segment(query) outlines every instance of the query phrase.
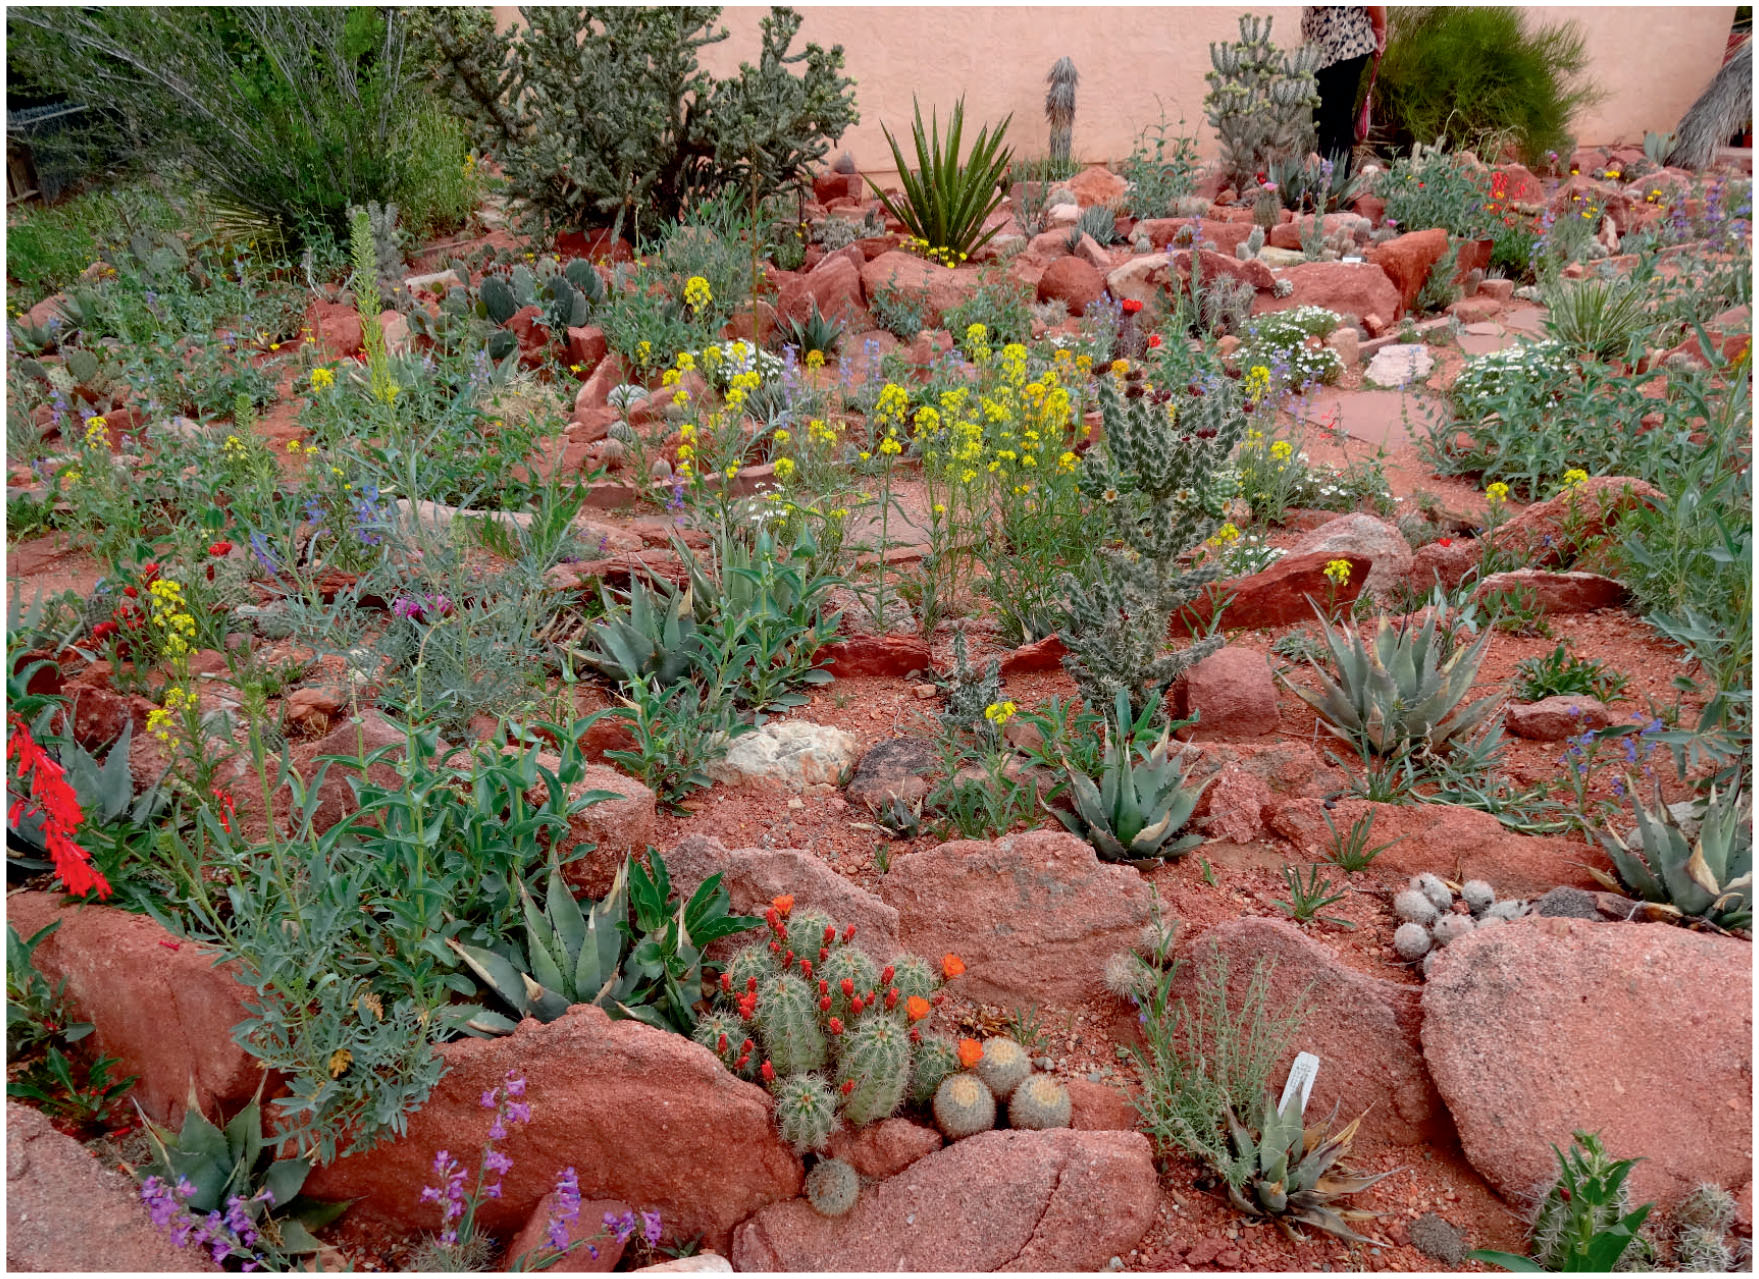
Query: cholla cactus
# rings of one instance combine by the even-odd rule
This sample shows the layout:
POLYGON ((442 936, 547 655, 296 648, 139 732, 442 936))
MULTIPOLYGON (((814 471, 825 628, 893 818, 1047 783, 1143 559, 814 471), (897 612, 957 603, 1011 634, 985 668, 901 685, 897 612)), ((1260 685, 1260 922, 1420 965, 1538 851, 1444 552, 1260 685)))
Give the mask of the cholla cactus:
POLYGON ((1242 192, 1275 161, 1311 151, 1312 136, 1311 113, 1318 100, 1314 75, 1315 51, 1306 45, 1290 53, 1279 52, 1271 41, 1272 19, 1243 14, 1239 19, 1240 40, 1230 44, 1210 44, 1213 70, 1205 75, 1211 89, 1205 99, 1206 117, 1221 141, 1224 176, 1242 192))
POLYGON ((1101 379, 1099 395, 1105 438, 1087 456, 1080 480, 1084 494, 1100 503, 1123 547, 1102 548, 1093 580, 1084 583, 1065 573, 1060 582, 1066 621, 1059 634, 1070 651, 1064 662, 1088 707, 1111 707, 1119 690, 1127 691, 1134 714, 1159 705, 1166 690, 1185 669, 1222 646, 1220 636, 1204 640, 1176 652, 1164 652, 1169 618, 1221 575, 1219 566, 1184 569, 1178 558, 1202 544, 1220 525, 1225 494, 1217 477, 1246 428, 1233 383, 1225 379, 1192 383, 1176 396, 1171 390, 1147 391, 1136 368, 1122 375, 1101 379))
POLYGON ((1047 77, 1047 91, 1045 105, 1045 115, 1050 128, 1050 150, 1053 163, 1059 173, 1066 173, 1071 166, 1072 134, 1076 108, 1076 90, 1079 79, 1075 64, 1065 55, 1056 62, 1047 77))
POLYGON ((1241 260, 1251 260, 1257 258, 1265 243, 1266 234, 1264 226, 1254 226, 1253 230, 1248 234, 1247 238, 1236 246, 1235 257, 1241 260))
POLYGON ((1003 699, 999 658, 991 658, 981 673, 971 667, 964 628, 955 629, 952 647, 953 667, 951 675, 947 709, 938 717, 947 730, 965 729, 992 742, 995 735, 994 725, 985 715, 987 708, 1003 699))

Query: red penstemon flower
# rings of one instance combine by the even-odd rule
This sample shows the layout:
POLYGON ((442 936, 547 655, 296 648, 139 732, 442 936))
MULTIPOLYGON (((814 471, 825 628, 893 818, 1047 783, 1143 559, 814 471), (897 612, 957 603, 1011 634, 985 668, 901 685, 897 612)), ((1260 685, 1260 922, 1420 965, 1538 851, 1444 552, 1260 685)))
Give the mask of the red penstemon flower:
POLYGON ((36 743, 22 720, 15 716, 10 719, 11 734, 7 747, 7 760, 15 766, 20 781, 29 791, 28 797, 12 807, 11 820, 16 821, 20 814, 34 812, 42 814, 44 839, 56 871, 71 894, 82 895, 95 890, 100 898, 108 898, 112 889, 103 875, 93 866, 90 854, 79 845, 75 838, 83 817, 75 791, 66 780, 63 769, 36 743))

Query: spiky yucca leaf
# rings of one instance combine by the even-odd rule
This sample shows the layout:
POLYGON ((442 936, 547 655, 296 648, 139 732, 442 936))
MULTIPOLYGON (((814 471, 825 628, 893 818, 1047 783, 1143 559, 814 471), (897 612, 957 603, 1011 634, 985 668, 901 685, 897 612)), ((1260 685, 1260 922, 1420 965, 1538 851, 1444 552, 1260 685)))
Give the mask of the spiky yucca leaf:
POLYGON ((965 257, 995 236, 1001 228, 983 231, 983 223, 1004 198, 1000 186, 1012 160, 1012 151, 1001 146, 1012 116, 1005 117, 992 134, 987 126, 981 129, 964 164, 959 162, 964 106, 962 96, 952 111, 944 144, 935 112, 929 130, 924 128, 919 103, 914 102, 913 140, 918 166, 912 171, 896 139, 882 126, 904 189, 901 203, 867 179, 883 206, 918 238, 926 241, 931 248, 965 257))
POLYGON ((1433 607, 1423 625, 1414 632, 1407 624, 1395 627, 1383 615, 1371 647, 1346 625, 1334 631, 1317 603, 1313 606, 1339 677, 1334 679, 1316 663, 1309 662, 1322 684, 1318 694, 1285 680, 1291 690, 1319 714, 1330 732, 1353 745, 1381 756, 1416 745, 1434 751, 1478 727, 1496 708, 1495 698, 1484 698, 1462 706, 1485 655, 1492 632, 1487 629, 1471 646, 1443 658, 1443 639, 1447 633, 1444 607, 1433 607))

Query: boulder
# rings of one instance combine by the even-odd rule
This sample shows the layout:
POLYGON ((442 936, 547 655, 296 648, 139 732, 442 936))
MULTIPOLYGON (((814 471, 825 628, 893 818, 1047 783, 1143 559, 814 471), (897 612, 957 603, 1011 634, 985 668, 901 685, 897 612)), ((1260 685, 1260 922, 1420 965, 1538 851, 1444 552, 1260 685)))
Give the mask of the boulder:
POLYGON ((766 1208, 737 1230, 732 1257, 737 1270, 877 1272, 906 1271, 1098 1271, 1114 1256, 1127 1256, 1149 1227, 1161 1198, 1149 1142, 1138 1133, 1056 1131, 989 1131, 960 1141, 911 1165, 906 1172, 863 1190, 853 1210, 840 1218, 821 1217, 803 1199, 766 1208))
POLYGON ((200 1247, 177 1248, 168 1231, 154 1227, 132 1178, 102 1162, 76 1140, 57 1131, 42 1112, 9 1100, 6 1104, 7 1272, 219 1272, 209 1253, 200 1247))
POLYGON ((1446 310, 1463 324, 1473 324, 1491 321, 1499 311, 1499 303, 1492 297, 1480 295, 1462 298, 1449 305, 1446 310))
POLYGON ((767 785, 797 792, 817 793, 816 788, 834 788, 861 755, 858 739, 843 730, 802 720, 771 720, 762 727, 733 740, 725 757, 708 765, 707 772, 713 781, 729 785, 767 785))
POLYGON ((1197 726, 1181 731, 1181 735, 1199 739, 1225 739, 1258 737, 1274 732, 1279 725, 1277 690, 1263 653, 1229 645, 1197 663, 1173 686, 1175 715, 1184 719, 1195 713, 1200 716, 1197 726))
POLYGON ((1135 225, 1134 234, 1147 237, 1154 248, 1190 247, 1196 239, 1214 246, 1214 251, 1232 256, 1238 244, 1249 238, 1253 228, 1250 223, 1238 223, 1188 218, 1145 219, 1135 225))
POLYGON ((1222 619, 1228 629, 1261 629, 1310 622, 1314 616, 1311 600, 1327 608, 1334 602, 1337 609, 1353 602, 1372 573, 1373 563, 1366 555, 1321 553, 1285 556, 1258 573, 1212 585, 1212 594, 1197 601, 1171 618, 1169 629, 1173 635, 1202 633, 1209 620, 1215 596, 1227 601, 1222 619), (1351 564, 1351 572, 1340 586, 1325 576, 1326 565, 1341 558, 1351 564))
POLYGON ((1105 279, 1091 263, 1076 256, 1064 256, 1054 261, 1046 268, 1037 285, 1037 297, 1039 301, 1057 301, 1063 303, 1071 315, 1081 316, 1089 305, 1098 300, 1106 292, 1105 279))
POLYGON ((1479 286, 1478 296, 1482 297, 1499 304, 1506 304, 1512 301, 1516 281, 1505 278, 1486 278, 1479 286))
POLYGON ((1535 897, 1560 883, 1593 886, 1581 863, 1610 868, 1605 856, 1588 848, 1578 837, 1520 835, 1506 828, 1492 814, 1461 806, 1441 804, 1395 805, 1350 798, 1334 800, 1329 808, 1321 798, 1299 797, 1285 801, 1270 815, 1270 830, 1292 842, 1303 854, 1316 859, 1324 856, 1333 845, 1327 814, 1340 834, 1347 834, 1357 820, 1372 812, 1371 847, 1397 840, 1374 859, 1370 872, 1390 881, 1430 870, 1460 883, 1471 877, 1491 883, 1500 897, 1535 897))
POLYGON ((901 1117, 893 1117, 855 1129, 842 1128, 833 1134, 828 1144, 827 1153, 850 1164, 861 1177, 871 1180, 883 1180, 902 1172, 913 1164, 941 1149, 944 1143, 941 1133, 932 1126, 901 1117))
POLYGON ((566 330, 568 363, 571 367, 578 366, 582 374, 588 376, 595 370, 608 353, 608 341, 602 329, 596 326, 570 327, 566 330))
POLYGON ((75 678, 64 685, 61 691, 70 714, 72 735, 76 743, 89 752, 99 752, 119 738, 124 728, 133 725, 133 739, 144 737, 148 715, 158 707, 151 700, 136 694, 123 694, 107 687, 98 687, 83 678, 75 678))
POLYGON ((846 636, 819 649, 820 666, 839 679, 862 677, 896 677, 933 669, 932 655, 927 643, 917 636, 889 634, 884 636, 866 635, 846 636))
POLYGON ((1090 235, 1083 233, 1074 251, 1074 255, 1085 261, 1103 276, 1112 266, 1111 254, 1090 235))
MULTIPOLYGON (((613 388, 629 381, 621 360, 616 354, 608 354, 598 362, 592 372, 581 384, 576 394, 571 419, 581 423, 599 422, 609 408, 607 395, 613 388)), ((615 420, 615 410, 610 410, 612 416, 609 420, 615 420)))
POLYGON ((1271 1073, 1280 1085, 1298 1050, 1318 1055, 1321 1065, 1306 1113, 1322 1117, 1338 1104, 1340 1124, 1362 1115, 1363 1136, 1400 1145, 1445 1144, 1450 1128, 1448 1113, 1427 1076, 1419 1036, 1422 1018, 1419 987, 1367 976, 1339 960, 1333 951, 1288 922, 1259 917, 1228 919, 1204 932, 1189 946, 1188 961, 1174 978, 1174 998, 1193 1002, 1204 979, 1225 962, 1231 1009, 1239 1009, 1256 965, 1265 964, 1269 985, 1268 1008, 1273 1014, 1305 996, 1309 1011, 1292 1043, 1271 1073))
POLYGON ((131 1094, 150 1118, 177 1127, 192 1091, 205 1114, 232 1113, 248 1101, 262 1084, 263 1070, 232 1038, 233 1027, 245 1019, 256 992, 236 979, 236 965, 217 966, 214 952, 191 941, 179 940, 150 918, 107 907, 85 905, 59 906, 60 894, 21 891, 7 898, 7 921, 25 940, 58 919, 61 925, 37 946, 32 962, 53 986, 65 982, 67 1000, 76 1014, 96 1027, 89 1042, 98 1052, 121 1060, 115 1076, 139 1075, 131 1094))
MULTIPOLYGON (((587 1240, 559 1259, 543 1267, 547 1273, 602 1273, 614 1271, 626 1247, 613 1232, 605 1229, 604 1221, 607 1214, 619 1217, 632 1210, 619 1200, 595 1199, 581 1201, 577 1206, 577 1216, 563 1223, 570 1244, 587 1240)), ((553 1246, 548 1237, 549 1224, 557 1206, 558 1194, 553 1190, 541 1200, 508 1246, 506 1255, 511 1263, 529 1265, 550 1254, 553 1246)))
POLYGON ((1372 263, 1353 263, 1320 261, 1288 267, 1279 276, 1290 283, 1292 291, 1284 298, 1262 293, 1254 300, 1253 313, 1258 314, 1310 305, 1324 307, 1353 320, 1361 320, 1370 315, 1392 317, 1399 311, 1401 296, 1399 291, 1381 267, 1372 263))
MULTIPOLYGON (((1302 236, 1311 232, 1315 215, 1307 214, 1276 225, 1269 229, 1267 243, 1274 248, 1297 250, 1302 249, 1302 236)), ((1371 229, 1370 220, 1358 213, 1350 212, 1326 213, 1320 222, 1321 234, 1327 236, 1343 231, 1353 235, 1359 232, 1365 233, 1371 229)))
POLYGON ((1194 813, 1198 826, 1208 838, 1244 844, 1264 838, 1269 813, 1274 810, 1275 798, 1268 783, 1261 777, 1237 764, 1230 763, 1224 765, 1201 797, 1194 813))
POLYGON ((824 205, 835 199, 863 199, 866 193, 865 182, 858 173, 845 173, 833 171, 817 175, 813 178, 814 200, 824 205))
POLYGON ((1324 553, 1332 556, 1363 557, 1373 564, 1361 586, 1373 600, 1388 601, 1409 577, 1413 562, 1413 552, 1405 537, 1394 527, 1365 513, 1351 513, 1332 519, 1302 536, 1288 551, 1288 557, 1324 553))
POLYGON ((424 1105, 407 1117, 407 1134, 317 1169, 304 1192, 320 1199, 355 1199, 349 1219, 408 1232, 433 1229, 434 1209, 420 1200, 421 1187, 431 1183, 434 1151, 449 1148, 473 1167, 494 1116, 479 1101, 511 1072, 524 1077, 532 1121, 514 1126, 497 1146, 513 1160, 498 1197, 481 1202, 476 1224, 491 1233, 510 1233, 522 1226, 552 1189, 563 1164, 576 1167, 582 1199, 605 1198, 661 1213, 668 1242, 703 1236, 704 1245, 724 1252, 734 1226, 765 1205, 797 1196, 803 1183, 800 1161, 777 1136, 766 1091, 736 1078, 707 1050, 685 1037, 629 1020, 613 1021, 596 1005, 578 1005, 548 1025, 527 1019, 510 1036, 455 1041, 438 1048, 449 1068, 424 1105))
POLYGON ((810 271, 783 286, 777 298, 777 313, 781 319, 804 322, 810 317, 814 305, 825 318, 842 321, 849 329, 857 331, 870 327, 871 320, 866 311, 862 288, 862 267, 866 262, 852 244, 828 256, 810 271))
POLYGON ((323 736, 330 731, 333 717, 340 713, 346 703, 340 686, 314 686, 299 688, 289 692, 283 701, 284 720, 287 728, 305 736, 323 736))
POLYGON ((1634 1204, 1655 1200, 1664 1210, 1705 1180, 1739 1190, 1749 1184, 1752 1170, 1752 949, 1749 942, 1652 924, 1598 923, 1566 918, 1524 918, 1497 929, 1475 931, 1440 952, 1423 991, 1422 1043, 1430 1072, 1454 1119, 1467 1160, 1505 1199, 1515 1203, 1556 1176, 1552 1144, 1568 1150, 1573 1131, 1598 1132, 1609 1155, 1638 1158, 1628 1183, 1634 1204))
POLYGON ((1482 548, 1474 538, 1446 538, 1422 546, 1414 552, 1407 580, 1414 590, 1428 594, 1438 582, 1452 592, 1480 562, 1482 548))
POLYGON ((878 289, 898 290, 914 299, 926 291, 927 305, 924 328, 938 328, 944 313, 967 300, 975 288, 975 272, 968 271, 961 275, 953 270, 896 248, 865 262, 860 271, 860 280, 865 297, 872 298, 878 289))
MULTIPOLYGON (((686 897, 711 875, 721 872, 733 912, 761 916, 777 896, 792 895, 797 907, 822 909, 842 927, 854 924, 863 949, 882 962, 893 958, 899 949, 899 915, 896 909, 836 872, 812 854, 792 849, 755 848, 731 850, 713 836, 688 835, 665 855, 668 872, 677 892, 686 897)), ((752 940, 758 934, 742 934, 734 937, 734 950, 752 940)))
POLYGON ((1391 318, 1413 308, 1432 268, 1448 249, 1449 235, 1444 228, 1429 228, 1403 234, 1369 249, 1366 254, 1367 260, 1381 268, 1399 291, 1400 305, 1398 311, 1381 313, 1391 318))
POLYGON ((1622 583, 1602 575, 1584 572, 1549 572, 1537 569, 1522 569, 1492 574, 1481 581, 1473 593, 1473 600, 1480 601, 1494 592, 1528 591, 1536 599, 1541 612, 1548 615, 1582 613, 1619 608, 1625 603, 1629 593, 1622 583))
MULTIPOLYGON (((570 819, 566 848, 584 843, 594 845, 586 856, 563 866, 564 879, 577 890, 596 900, 608 892, 620 867, 628 857, 639 857, 656 842, 657 808, 655 793, 642 783, 608 765, 587 764, 581 779, 566 788, 570 801, 594 790, 610 792, 613 798, 598 801, 570 819)), ((539 763, 553 772, 560 767, 560 758, 540 753, 539 763)))
POLYGON ((1103 993, 1103 968, 1112 953, 1133 944, 1148 915, 1149 892, 1139 873, 1128 866, 1101 863, 1090 845, 1063 831, 1035 830, 993 841, 957 841, 897 857, 879 885, 882 898, 899 911, 899 937, 906 949, 936 960, 949 953, 958 954, 967 970, 948 985, 957 996, 1005 1004, 1072 1005, 1103 993))
POLYGON ((1434 358, 1423 343, 1396 343, 1383 347, 1375 352, 1364 374, 1366 380, 1380 387, 1397 388, 1420 382, 1430 374, 1434 367, 1434 358))
POLYGON ((1345 371, 1357 366, 1360 358, 1360 335, 1357 328, 1350 324, 1342 324, 1325 338, 1325 346, 1337 353, 1345 371))
POLYGON ((926 738, 903 736, 883 741, 868 749, 862 756, 844 793, 851 803, 860 802, 876 813, 895 797, 912 804, 924 799, 941 770, 941 757, 934 742, 926 738))
POLYGON ((1116 1087, 1082 1078, 1062 1079, 1071 1099, 1070 1128, 1079 1131, 1135 1131, 1141 1116, 1132 1100, 1135 1094, 1116 1087))
POLYGON ((732 1269, 730 1262, 719 1254, 711 1251, 689 1255, 668 1261, 635 1268, 631 1273, 676 1273, 699 1272, 730 1273, 732 1269))
POLYGON ((307 310, 305 320, 321 358, 327 361, 341 360, 360 354, 363 348, 363 327, 354 306, 314 299, 307 310))
POLYGON ((1110 271, 1105 278, 1107 291, 1115 298, 1122 300, 1133 300, 1147 303, 1166 289, 1172 276, 1166 257, 1156 254, 1137 256, 1110 271))
POLYGON ((1000 673, 1004 680, 1020 675, 1059 669, 1068 651, 1059 635, 1054 634, 1012 650, 1001 659, 1000 673))
POLYGON ((1505 728, 1514 736, 1541 741, 1559 741, 1571 736, 1607 727, 1613 723, 1613 717, 1609 709, 1595 697, 1577 695, 1563 696, 1548 697, 1536 702, 1511 704, 1505 711, 1505 728))
POLYGON ((1080 207, 1084 209, 1098 205, 1115 205, 1122 200, 1128 189, 1129 183, 1123 178, 1099 164, 1085 168, 1068 180, 1067 185, 1074 195, 1080 207))
POLYGON ((1511 552, 1532 567, 1545 568, 1565 561, 1602 537, 1624 513, 1640 504, 1652 507, 1665 496, 1653 486, 1635 477, 1592 477, 1553 498, 1525 508, 1489 535, 1495 548, 1511 552))
MULTIPOLYGON (((1223 275, 1251 285, 1258 292, 1267 293, 1275 289, 1276 278, 1265 263, 1256 259, 1242 260, 1232 255, 1205 249, 1198 251, 1201 274, 1205 280, 1212 281, 1223 275)), ((1169 264, 1182 282, 1188 283, 1192 274, 1192 251, 1176 251, 1170 255, 1169 264)))

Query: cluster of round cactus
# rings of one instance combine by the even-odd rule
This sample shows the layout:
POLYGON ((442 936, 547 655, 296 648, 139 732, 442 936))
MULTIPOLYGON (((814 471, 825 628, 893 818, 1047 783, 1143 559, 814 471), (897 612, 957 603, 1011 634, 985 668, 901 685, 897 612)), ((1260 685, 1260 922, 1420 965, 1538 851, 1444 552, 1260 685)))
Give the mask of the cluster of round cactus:
POLYGON ((1434 874, 1426 872, 1412 877, 1407 888, 1394 895, 1393 910, 1401 921, 1392 940, 1398 957, 1410 962, 1423 961, 1423 973, 1427 976, 1438 950, 1479 928, 1497 926, 1527 913, 1529 904, 1516 900, 1497 901, 1493 887, 1481 880, 1469 880, 1459 886, 1457 903, 1454 887, 1434 874))
POLYGON ((1066 1087, 1052 1076, 1034 1073, 1029 1056, 1017 1042, 1005 1037, 992 1037, 981 1044, 967 1039, 959 1044, 957 1065, 965 1067, 942 1080, 933 1096, 932 1109, 937 1126, 949 1140, 956 1140, 989 1130, 997 1124, 998 1102, 1006 1106, 1006 1124, 1012 1129, 1039 1130, 1067 1126, 1071 1112, 1071 1099, 1066 1087))
POLYGON ((699 1019, 692 1036, 736 1073, 770 1088, 780 1135, 802 1153, 821 1150, 843 1122, 859 1126, 894 1114, 908 1097, 925 1103, 946 1076, 960 1068, 956 1046, 949 1040, 924 1033, 918 1025, 940 1000, 940 976, 931 964, 917 956, 902 953, 883 966, 855 944, 855 925, 841 929, 822 911, 794 908, 792 897, 777 897, 765 914, 770 936, 738 951, 727 964, 713 1008, 699 1019))

